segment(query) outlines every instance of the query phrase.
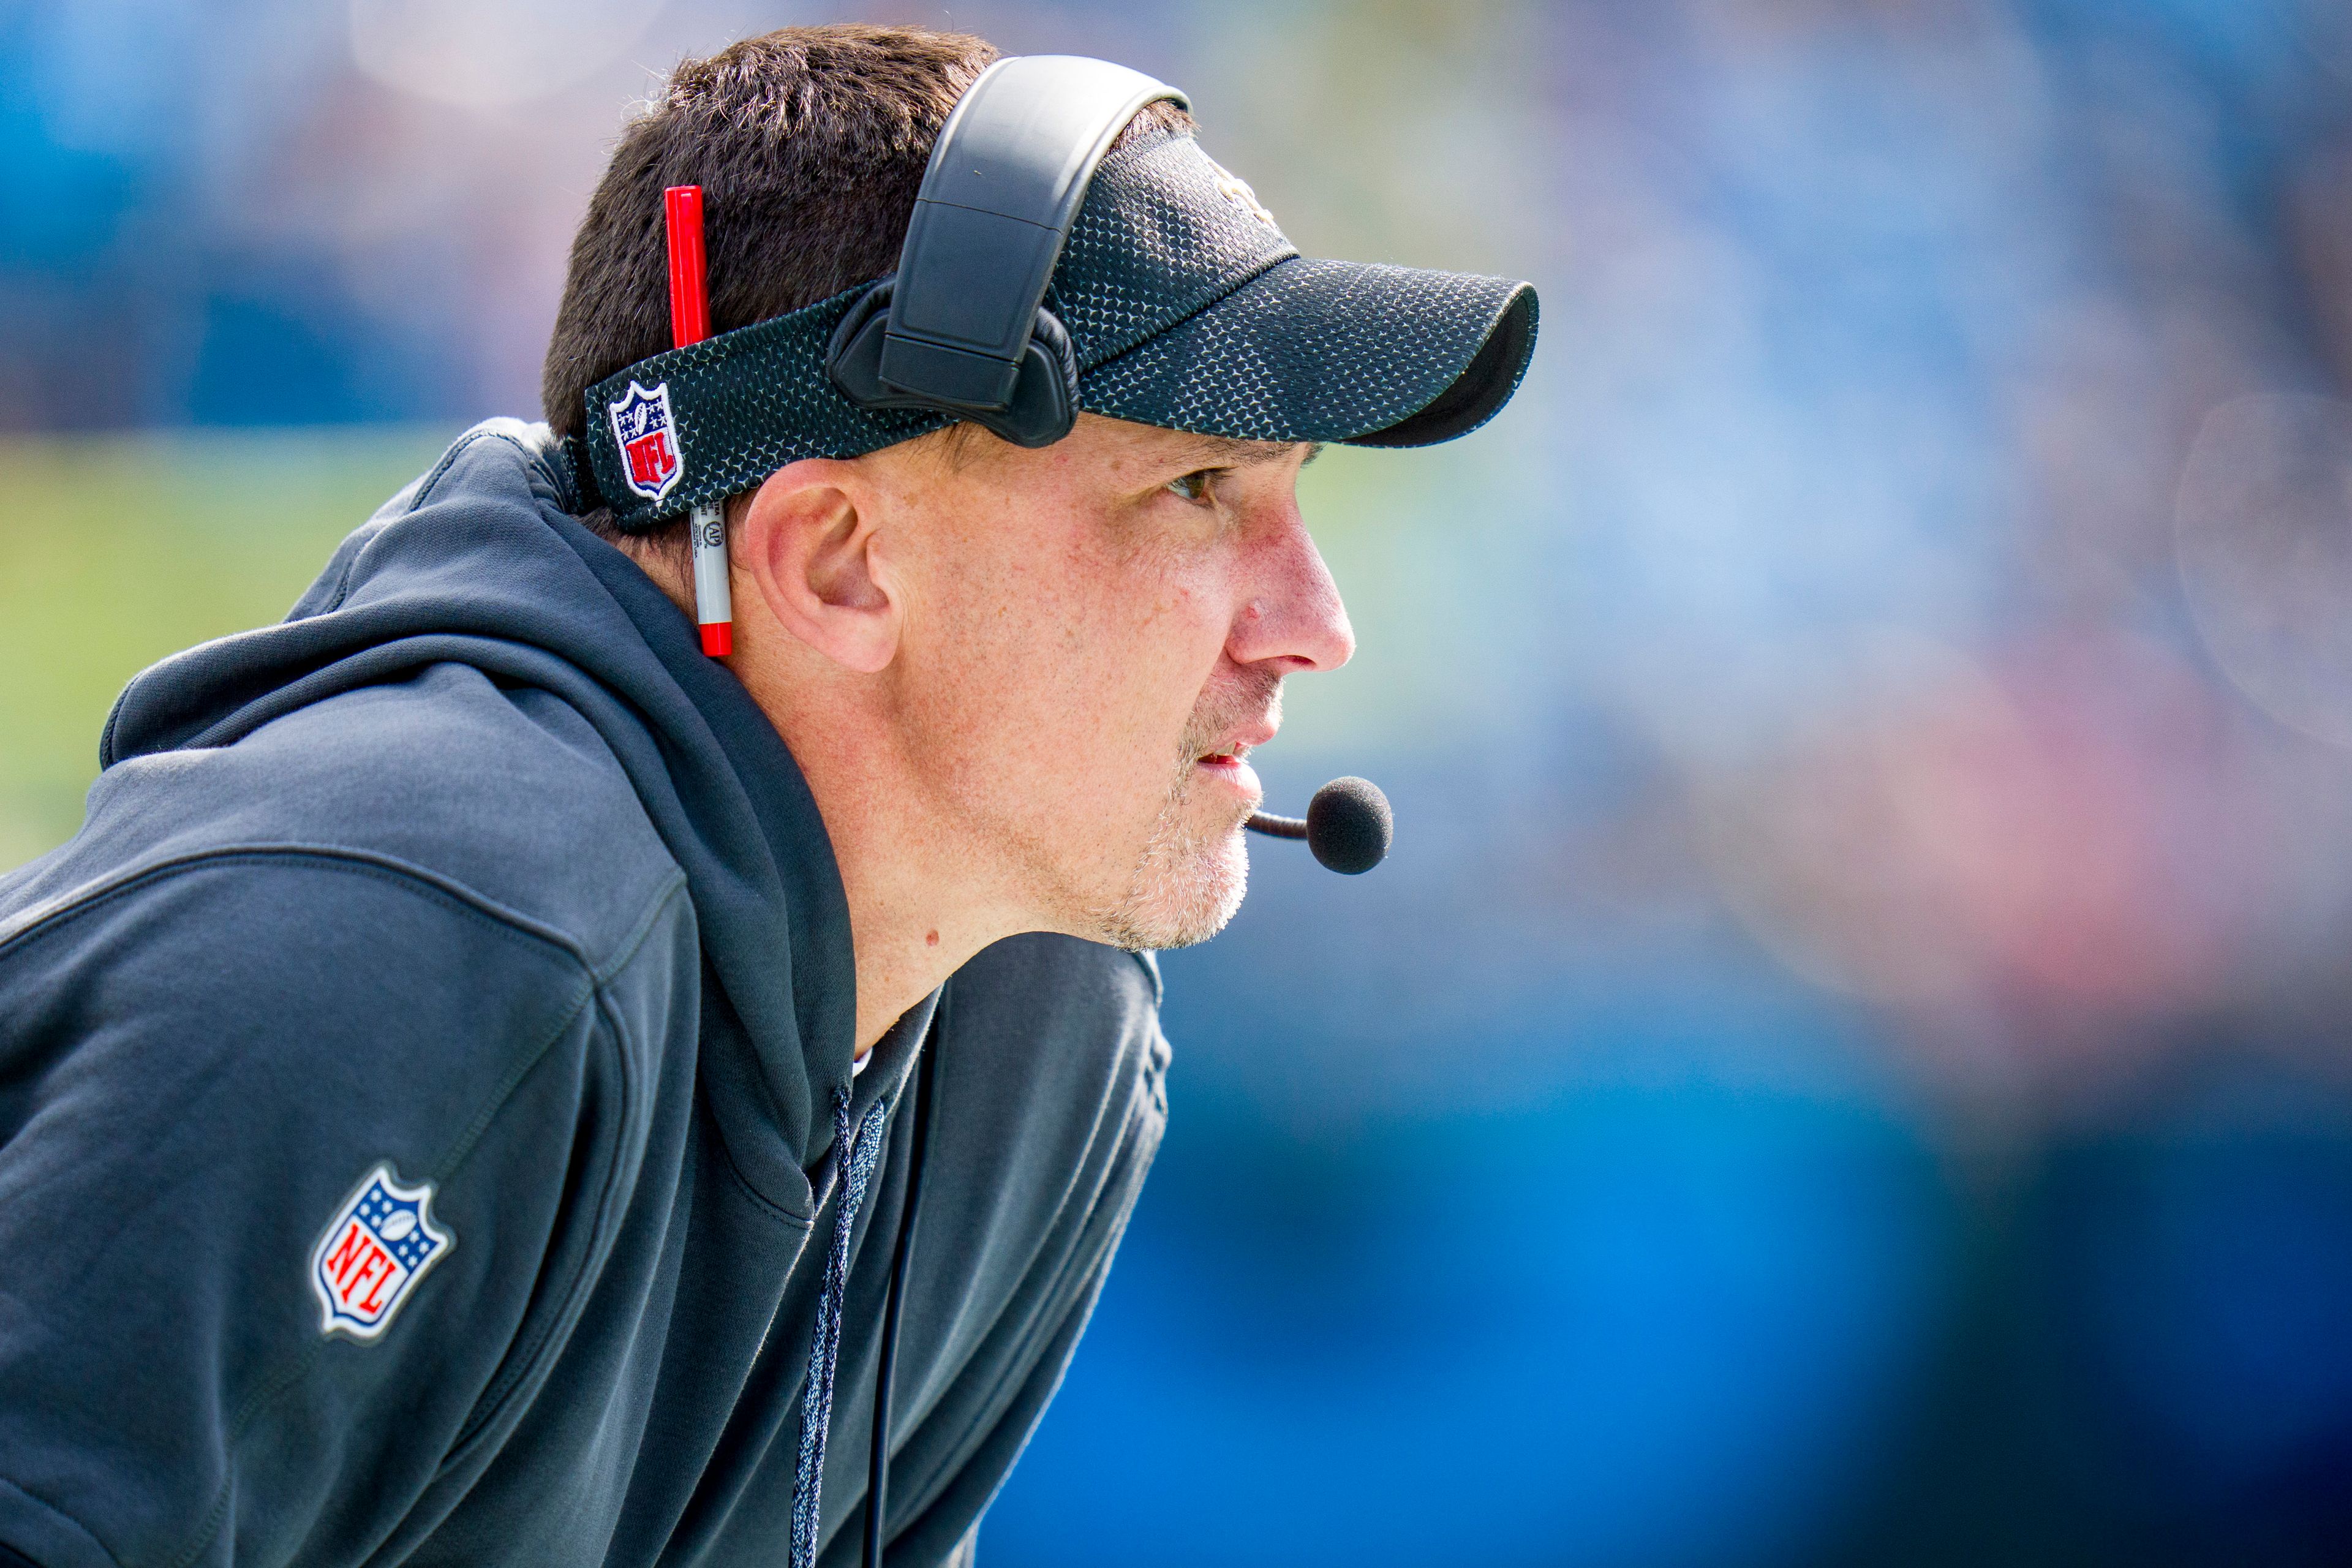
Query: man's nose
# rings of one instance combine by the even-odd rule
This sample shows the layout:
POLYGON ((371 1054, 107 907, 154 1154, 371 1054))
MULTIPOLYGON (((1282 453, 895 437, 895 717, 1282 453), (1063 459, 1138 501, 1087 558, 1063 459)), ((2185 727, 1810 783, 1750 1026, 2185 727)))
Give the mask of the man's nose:
POLYGON ((1338 668, 1353 656, 1356 637, 1335 583, 1295 506, 1250 549, 1244 595, 1229 639, 1228 652, 1237 664, 1276 661, 1284 674, 1338 668))

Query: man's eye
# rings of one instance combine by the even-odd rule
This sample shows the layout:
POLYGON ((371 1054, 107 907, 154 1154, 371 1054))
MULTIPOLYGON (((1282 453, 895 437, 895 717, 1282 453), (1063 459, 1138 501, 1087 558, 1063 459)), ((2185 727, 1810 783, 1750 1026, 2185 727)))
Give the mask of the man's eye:
POLYGON ((1170 482, 1166 488, 1194 504, 1205 504, 1213 500, 1213 485, 1215 471, 1203 469, 1186 474, 1170 482))

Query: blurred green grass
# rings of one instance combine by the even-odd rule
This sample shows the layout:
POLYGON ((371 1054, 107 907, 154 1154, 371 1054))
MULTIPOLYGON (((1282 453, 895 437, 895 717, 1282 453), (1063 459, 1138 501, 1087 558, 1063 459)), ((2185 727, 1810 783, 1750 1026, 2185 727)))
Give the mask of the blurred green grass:
POLYGON ((131 675, 166 655, 207 639, 280 619, 344 535, 436 458, 450 432, 404 428, 0 438, 0 868, 11 868, 65 841, 81 823, 84 796, 97 772, 98 736, 115 696, 131 675))

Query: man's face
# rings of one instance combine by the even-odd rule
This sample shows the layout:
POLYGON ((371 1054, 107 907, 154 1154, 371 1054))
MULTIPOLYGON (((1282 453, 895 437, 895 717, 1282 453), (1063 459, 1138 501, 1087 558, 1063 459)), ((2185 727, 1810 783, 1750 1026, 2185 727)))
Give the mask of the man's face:
POLYGON ((891 521, 883 525, 905 598, 905 633, 894 666, 909 751, 925 788, 1045 927, 1134 948, 1170 948, 1206 939, 1230 920, 1246 888, 1242 824, 1262 797, 1245 752, 1274 738, 1283 676, 1344 664, 1354 641, 1339 596, 1301 521, 1294 491, 1308 446, 1227 441, 1086 416, 1067 438, 1037 451, 1019 448, 980 432, 889 448, 872 458, 891 521))

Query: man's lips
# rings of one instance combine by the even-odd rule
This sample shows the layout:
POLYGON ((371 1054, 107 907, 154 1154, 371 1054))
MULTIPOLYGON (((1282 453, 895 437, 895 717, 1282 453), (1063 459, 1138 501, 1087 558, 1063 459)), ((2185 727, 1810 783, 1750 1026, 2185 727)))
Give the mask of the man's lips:
POLYGON ((1246 755, 1248 752, 1271 742, 1277 732, 1278 725, 1271 720, 1263 719, 1232 728, 1219 738, 1218 743, 1202 753, 1202 761, 1227 756, 1238 758, 1246 755))
POLYGON ((1255 806, 1263 797, 1263 790, 1255 773, 1244 759, 1252 749, 1272 740, 1276 731, 1276 724, 1261 721, 1229 732, 1215 749, 1196 757, 1195 767, 1202 773, 1227 785, 1255 806))
POLYGON ((1253 768, 1238 754, 1213 754, 1198 759, 1195 763, 1196 773, 1232 792, 1236 800, 1254 811, 1263 800, 1263 788, 1253 768))

